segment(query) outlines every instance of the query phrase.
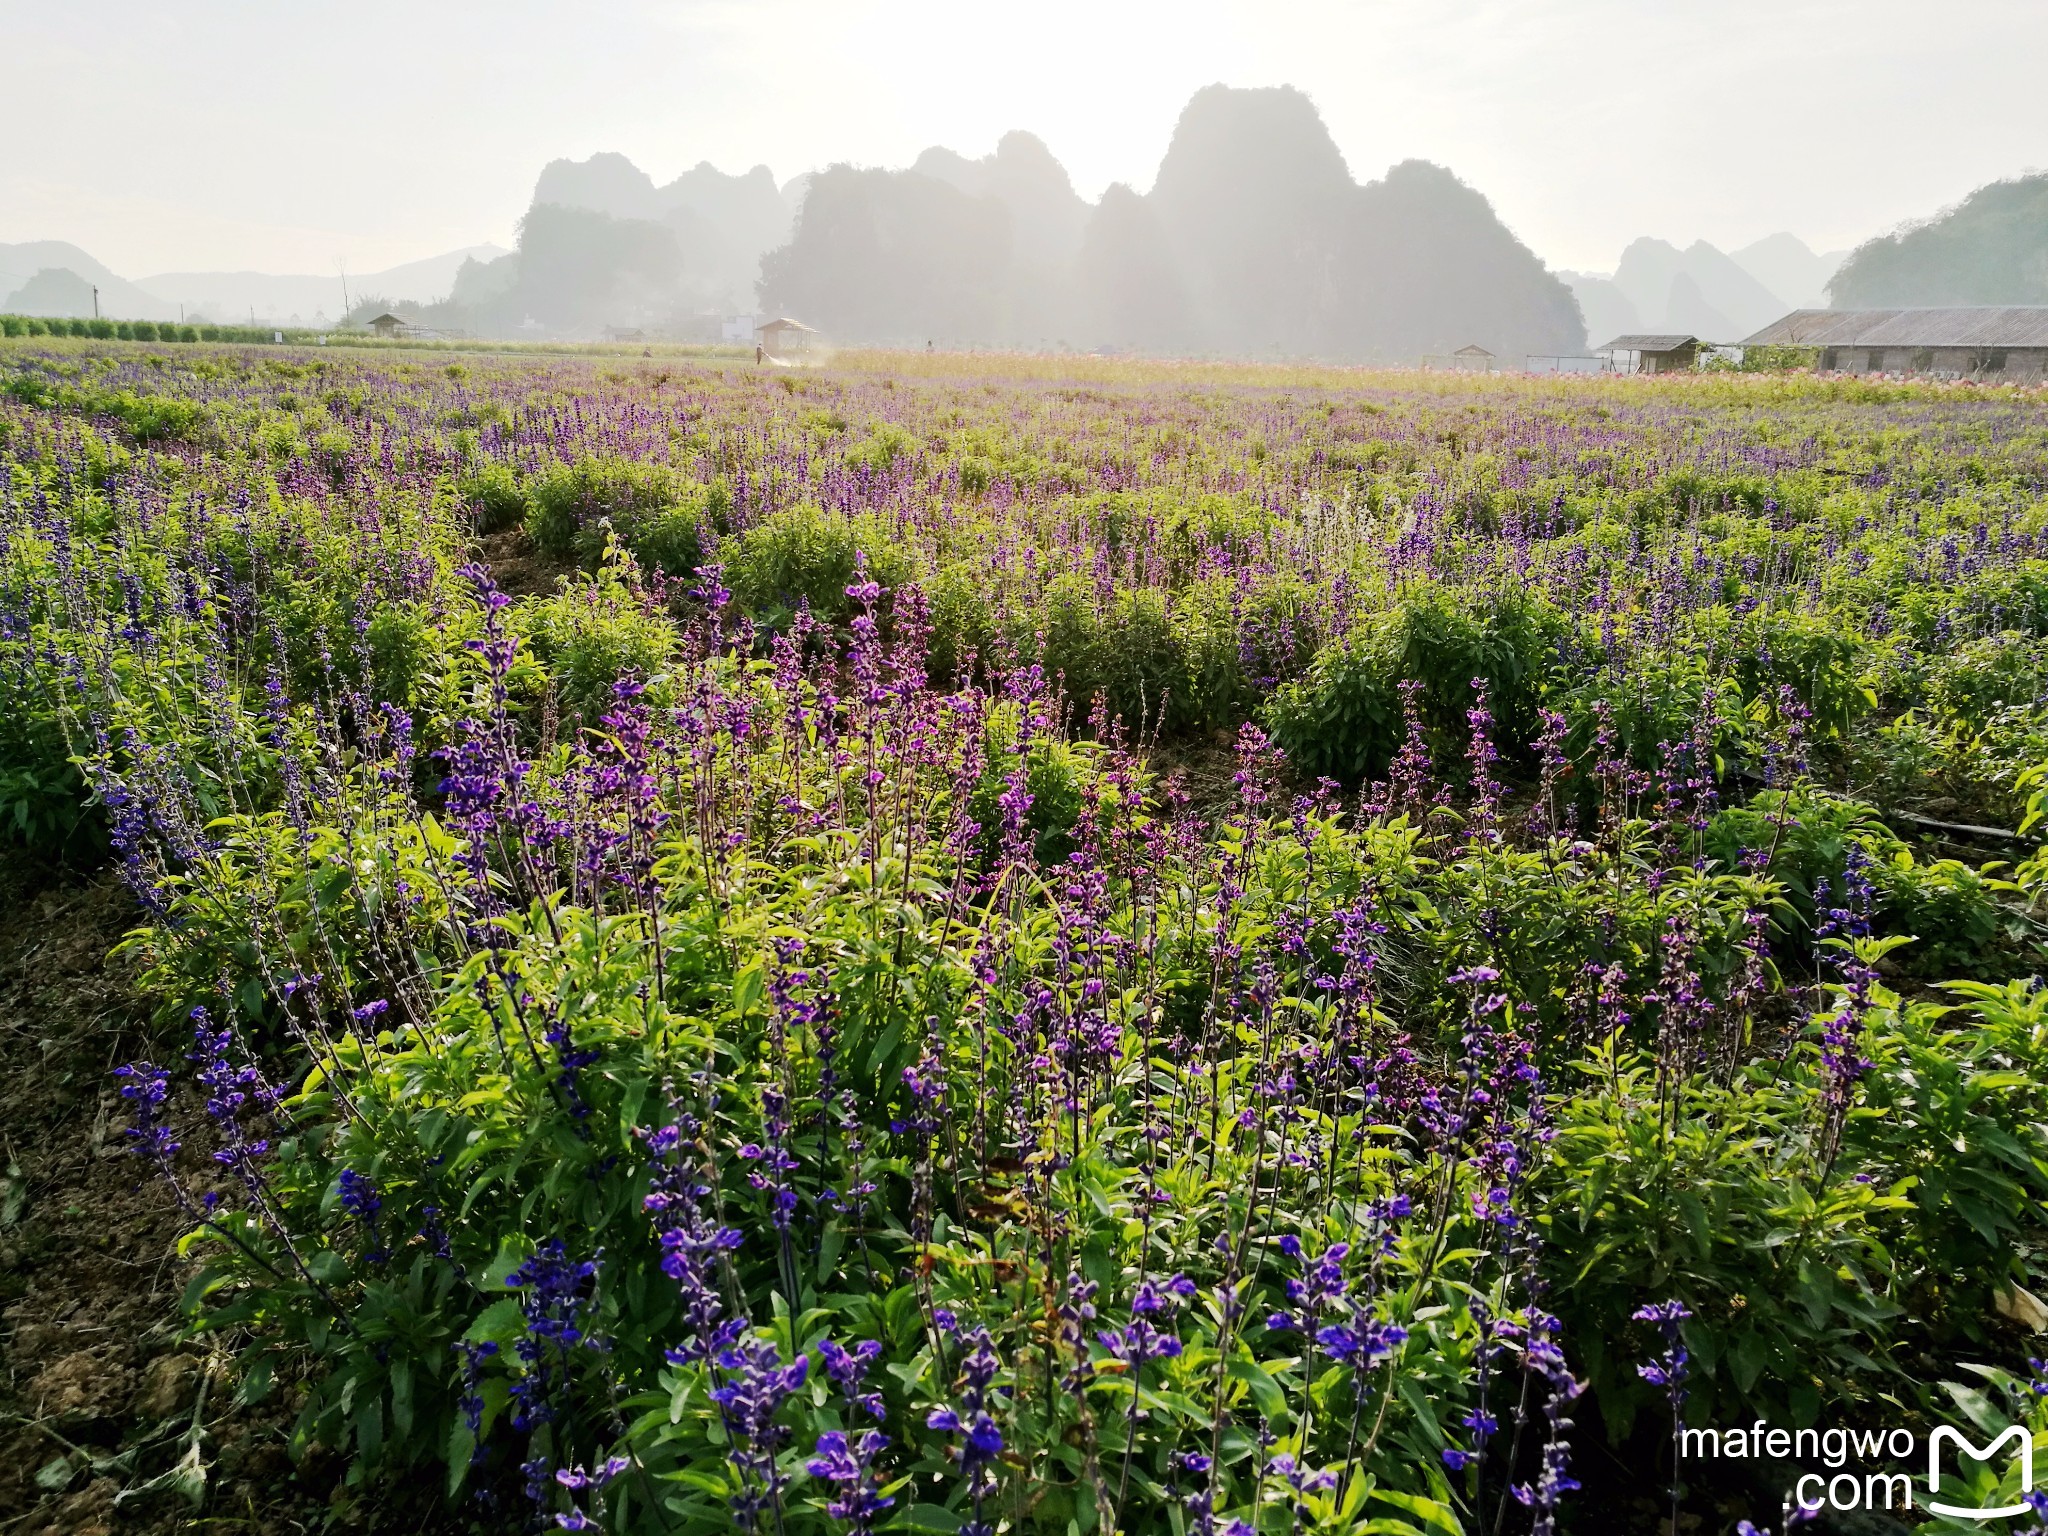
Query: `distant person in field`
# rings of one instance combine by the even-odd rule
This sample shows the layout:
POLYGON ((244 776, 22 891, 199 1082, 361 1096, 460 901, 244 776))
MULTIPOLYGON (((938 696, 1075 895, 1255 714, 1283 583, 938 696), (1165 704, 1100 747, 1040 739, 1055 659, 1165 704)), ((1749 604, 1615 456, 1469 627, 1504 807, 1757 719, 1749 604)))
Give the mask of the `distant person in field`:
POLYGON ((763 364, 765 360, 765 352, 763 347, 757 343, 756 350, 756 360, 757 366, 763 364))

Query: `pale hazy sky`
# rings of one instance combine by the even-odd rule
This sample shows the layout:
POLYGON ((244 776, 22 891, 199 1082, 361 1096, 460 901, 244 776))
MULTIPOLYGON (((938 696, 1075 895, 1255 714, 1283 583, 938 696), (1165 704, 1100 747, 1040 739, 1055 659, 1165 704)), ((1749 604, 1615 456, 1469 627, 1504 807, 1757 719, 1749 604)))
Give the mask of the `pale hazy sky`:
POLYGON ((1785 228, 1819 249, 1840 247, 1956 200, 1983 181, 2048 164, 2048 0, 895 0, 83 0, 0 0, 0 240, 69 239, 131 278, 167 269, 369 270, 510 234, 546 160, 618 149, 662 181, 704 158, 730 171, 766 162, 780 180, 833 160, 901 166, 932 142, 980 155, 1012 126, 1038 132, 1090 198, 1115 179, 1148 188, 1181 106, 1203 84, 1295 84, 1312 95, 1358 180, 1411 156, 1442 162, 1489 197, 1511 227, 1554 267, 1606 269, 1637 234, 1732 247, 1785 228))

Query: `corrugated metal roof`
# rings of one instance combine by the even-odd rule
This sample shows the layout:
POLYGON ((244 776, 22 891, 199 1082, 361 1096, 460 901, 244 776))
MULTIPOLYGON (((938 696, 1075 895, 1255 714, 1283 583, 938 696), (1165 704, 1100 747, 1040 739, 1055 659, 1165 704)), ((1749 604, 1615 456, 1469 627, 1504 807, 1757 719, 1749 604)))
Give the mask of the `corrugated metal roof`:
POLYGON ((2048 347, 2048 306, 1973 306, 1851 310, 1797 310, 1748 338, 1743 345, 1789 345, 1843 347, 2048 347))
POLYGON ((764 323, 757 328, 762 332, 783 331, 813 332, 814 328, 787 317, 780 317, 764 323))
POLYGON ((1631 334, 1617 337, 1594 350, 1599 353, 1620 350, 1640 352, 1666 352, 1675 351, 1689 345, 1700 345, 1698 338, 1690 335, 1674 334, 1631 334))

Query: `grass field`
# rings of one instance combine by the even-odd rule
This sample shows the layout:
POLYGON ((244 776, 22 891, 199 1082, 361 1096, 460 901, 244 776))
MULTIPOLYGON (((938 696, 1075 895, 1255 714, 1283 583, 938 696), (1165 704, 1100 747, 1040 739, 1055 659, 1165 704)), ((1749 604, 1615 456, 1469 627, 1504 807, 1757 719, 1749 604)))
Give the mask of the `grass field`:
POLYGON ((14 924, 54 933, 94 1011, 68 1005, 26 948, 0 954, 16 1115, 50 1115, 0 1194, 0 1298, 15 1301, 18 1518, 98 1508, 264 1525, 286 1480, 334 1523, 456 1530, 1423 1533, 1785 1530, 1783 1501, 1843 1473, 1828 1445, 1914 1443, 1911 1456, 1858 1452, 1825 1520, 1911 1473, 1891 1529, 1980 1530, 1925 1508, 2016 1503, 2018 1463, 1962 1461, 1930 1492, 1924 1450, 1935 1427, 2048 1434, 2035 1332, 2048 1315, 2048 1023, 2037 821, 2048 743, 2048 416, 2040 391, 1766 375, 1548 379, 1077 358, 850 353, 800 373, 680 357, 535 357, 22 339, 0 347, 0 818, 14 924), (88 1227, 47 1194, 120 1187, 124 1263, 171 1266, 185 1289, 122 1314, 159 1355, 127 1410, 65 1398, 56 1266, 88 1227), (1702 1456, 1696 1434, 1781 1426, 1791 1448, 1702 1456))

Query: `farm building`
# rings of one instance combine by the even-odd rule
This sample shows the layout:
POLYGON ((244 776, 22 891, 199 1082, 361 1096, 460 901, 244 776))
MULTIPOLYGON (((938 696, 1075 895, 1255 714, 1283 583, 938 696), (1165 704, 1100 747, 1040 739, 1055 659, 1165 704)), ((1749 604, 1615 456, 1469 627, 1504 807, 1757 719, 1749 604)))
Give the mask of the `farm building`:
POLYGON ((1817 349, 1820 370, 1854 373, 1921 373, 1953 377, 2006 377, 2040 379, 2048 368, 2048 306, 1974 306, 1855 310, 1797 310, 1748 338, 1744 346, 1792 346, 1817 349))
POLYGON ((1610 370, 1618 372, 1657 374, 1692 370, 1696 365, 1703 344, 1695 336, 1675 334, 1626 334, 1615 338, 1593 351, 1605 359, 1610 370))
POLYGON ((818 333, 813 328, 791 318, 781 317, 760 324, 757 333, 759 346, 768 359, 783 361, 801 360, 810 350, 818 333))
POLYGON ((407 334, 410 328, 405 320, 386 311, 368 322, 368 326, 377 336, 389 339, 407 334))
POLYGON ((1451 355, 1454 367, 1462 370, 1491 371, 1496 365, 1496 356, 1490 351, 1474 343, 1460 348, 1451 355))

